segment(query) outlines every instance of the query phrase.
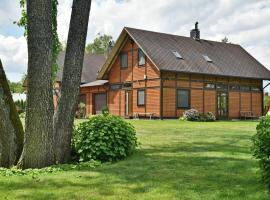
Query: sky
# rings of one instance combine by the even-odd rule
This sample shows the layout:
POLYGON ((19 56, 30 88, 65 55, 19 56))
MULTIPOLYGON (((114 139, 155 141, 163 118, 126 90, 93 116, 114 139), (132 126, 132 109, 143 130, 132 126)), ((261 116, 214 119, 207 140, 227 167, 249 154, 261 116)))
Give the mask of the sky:
MULTIPOLYGON (((242 46, 265 66, 270 70, 270 0, 184 0, 93 0, 91 9, 87 41, 89 43, 100 34, 110 34, 116 40, 122 30, 125 26, 185 36, 189 36, 189 32, 194 27, 194 23, 198 20, 202 39, 206 39, 219 41, 226 36, 230 42, 239 44, 242 46)), ((23 35, 23 29, 18 27, 13 22, 18 20, 20 16, 19 0, 0 0, 0 59, 1 59, 8 77, 12 81, 20 81, 23 75, 27 70, 27 46, 26 41, 23 35)), ((61 41, 66 43, 71 12, 72 0, 59 0, 58 23, 58 33, 61 41)))

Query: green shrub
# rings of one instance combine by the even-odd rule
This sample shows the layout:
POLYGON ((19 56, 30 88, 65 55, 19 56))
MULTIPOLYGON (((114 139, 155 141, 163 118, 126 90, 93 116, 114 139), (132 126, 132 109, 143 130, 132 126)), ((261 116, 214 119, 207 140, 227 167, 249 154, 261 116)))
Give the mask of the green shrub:
POLYGON ((253 146, 252 148, 254 157, 259 160, 259 165, 261 170, 262 178, 264 182, 267 186, 270 191, 270 116, 266 116, 260 119, 260 121, 256 128, 257 132, 252 138, 253 146))
POLYGON ((123 159, 131 154, 135 149, 137 145, 137 140, 134 127, 129 123, 125 121, 121 118, 116 116, 110 115, 96 115, 96 116, 89 118, 88 121, 82 123, 78 125, 75 129, 74 133, 73 142, 74 148, 77 153, 79 157, 79 161, 87 161, 92 159, 97 160, 104 162, 109 161, 115 161, 123 159))
POLYGON ((195 121, 208 122, 215 121, 216 119, 215 115, 211 112, 207 112, 206 114, 200 113, 195 109, 190 109, 186 111, 185 111, 183 115, 184 116, 179 119, 182 120, 195 121))
POLYGON ((216 121, 216 119, 215 115, 211 112, 207 112, 205 116, 204 114, 205 121, 210 122, 216 121))
POLYGON ((190 109, 186 111, 185 111, 183 115, 184 118, 189 121, 199 121, 200 117, 200 116, 199 112, 195 109, 190 109))

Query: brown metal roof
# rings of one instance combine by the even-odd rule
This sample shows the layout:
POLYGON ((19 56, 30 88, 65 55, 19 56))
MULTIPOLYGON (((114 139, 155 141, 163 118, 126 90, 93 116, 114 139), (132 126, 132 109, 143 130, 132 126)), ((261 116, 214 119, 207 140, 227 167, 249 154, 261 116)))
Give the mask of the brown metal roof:
MULTIPOLYGON (((104 64, 106 59, 103 55, 101 55, 89 54, 85 53, 84 58, 83 68, 82 72, 81 83, 87 83, 95 81, 97 78, 98 73, 104 64)), ((58 64, 59 69, 57 75, 57 81, 61 82, 62 78, 65 55, 65 52, 61 52, 59 55, 58 64)))
POLYGON ((131 28, 124 28, 125 31, 133 38, 146 54, 152 60, 159 70, 164 71, 172 71, 194 73, 227 76, 253 78, 269 80, 270 78, 270 71, 267 69, 246 51, 239 45, 212 41, 202 39, 198 41, 188 37, 167 34, 131 28), (183 58, 178 60, 172 52, 173 51, 178 51, 183 58), (203 55, 207 55, 213 62, 207 62, 203 57, 203 55))

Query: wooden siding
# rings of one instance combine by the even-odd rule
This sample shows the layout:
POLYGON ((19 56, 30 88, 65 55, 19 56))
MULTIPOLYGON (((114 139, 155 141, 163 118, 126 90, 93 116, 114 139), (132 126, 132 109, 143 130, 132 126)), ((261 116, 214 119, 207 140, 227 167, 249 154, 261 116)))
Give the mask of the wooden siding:
POLYGON ((229 118, 239 118, 240 116, 240 92, 229 92, 229 118))
POLYGON ((176 115, 176 92, 175 88, 164 88, 163 91, 163 116, 166 117, 175 117, 176 115))
POLYGON ((204 93, 204 113, 211 112, 215 114, 216 116, 216 91, 214 90, 205 90, 204 93))
POLYGON ((252 111, 256 116, 260 116, 262 112, 262 94, 260 93, 252 93, 252 111))
POLYGON ((191 95, 190 93, 191 101, 191 108, 193 108, 197 110, 201 113, 203 113, 204 106, 203 103, 204 102, 203 99, 203 90, 191 89, 191 95))

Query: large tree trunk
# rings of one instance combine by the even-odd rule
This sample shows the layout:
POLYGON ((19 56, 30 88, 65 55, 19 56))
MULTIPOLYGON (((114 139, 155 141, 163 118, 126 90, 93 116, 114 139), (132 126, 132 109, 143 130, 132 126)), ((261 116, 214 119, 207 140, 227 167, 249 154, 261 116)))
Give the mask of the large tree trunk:
POLYGON ((68 161, 70 157, 71 145, 71 138, 73 129, 74 117, 76 110, 80 88, 82 68, 83 64, 84 56, 88 25, 91 4, 91 0, 73 0, 72 13, 70 23, 69 33, 68 38, 65 58, 61 90, 57 108, 54 118, 54 125, 55 147, 56 161, 60 163, 64 163, 68 161))
POLYGON ((12 98, 7 79, 0 59, 0 167, 9 167, 15 164, 18 160, 21 154, 23 146, 23 127, 18 114, 14 103, 12 98))
POLYGON ((27 95, 26 118, 25 136, 23 153, 18 164, 18 166, 24 169, 27 168, 41 168, 54 164, 53 141, 53 104, 52 81, 52 69, 51 71, 52 63, 52 4, 51 0, 27 0, 28 44, 28 90, 27 95))

